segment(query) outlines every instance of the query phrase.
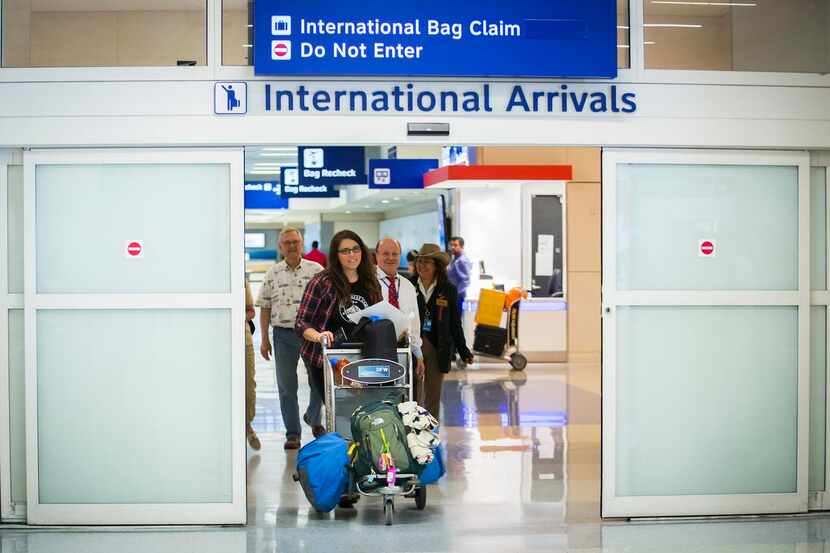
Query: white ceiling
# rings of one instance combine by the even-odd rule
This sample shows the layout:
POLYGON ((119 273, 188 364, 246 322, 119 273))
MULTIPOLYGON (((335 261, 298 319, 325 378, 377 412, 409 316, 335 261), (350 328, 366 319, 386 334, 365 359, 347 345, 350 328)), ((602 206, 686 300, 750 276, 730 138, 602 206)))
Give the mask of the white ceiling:
POLYGON ((257 164, 265 163, 268 164, 284 164, 287 166, 297 166, 297 148, 293 146, 247 146, 245 149, 245 180, 270 180, 279 178, 279 168, 270 169, 264 166, 257 167, 257 164), (252 174, 251 172, 256 169, 271 171, 271 174, 252 174))
MULTIPOLYGON (((424 210, 435 208, 435 199, 441 191, 429 190, 402 190, 396 191, 384 190, 372 191, 359 200, 347 201, 342 198, 342 191, 340 199, 318 199, 306 198, 289 200, 289 210, 246 210, 245 219, 247 223, 307 223, 318 222, 321 214, 342 216, 344 219, 363 215, 384 216, 393 210, 423 206, 424 210)), ((367 188, 363 186, 354 188, 367 188)))
MULTIPOLYGON (((729 14, 731 10, 747 10, 758 9, 757 7, 739 6, 713 6, 702 4, 662 4, 656 3, 652 0, 645 0, 644 13, 647 22, 649 16, 668 16, 691 17, 720 17, 729 14)), ((751 3, 759 3, 759 0, 710 0, 714 3, 722 2, 751 3)), ((690 2, 695 1, 705 2, 708 0, 689 0, 690 2)))

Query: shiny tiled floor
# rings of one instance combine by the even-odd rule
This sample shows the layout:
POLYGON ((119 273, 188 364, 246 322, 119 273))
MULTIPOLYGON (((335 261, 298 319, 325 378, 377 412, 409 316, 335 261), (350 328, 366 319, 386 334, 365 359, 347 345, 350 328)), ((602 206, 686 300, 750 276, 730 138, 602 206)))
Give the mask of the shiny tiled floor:
MULTIPOLYGON (((380 502, 364 498, 354 510, 338 510, 328 515, 317 515, 309 506, 297 484, 291 478, 296 454, 282 451, 283 429, 274 387, 273 367, 261 360, 258 366, 258 416, 255 424, 264 444, 261 452, 249 452, 248 526, 243 528, 176 529, 0 530, 0 547, 3 553, 192 552, 248 552, 287 553, 312 551, 331 552, 520 552, 709 553, 824 552, 830 535, 830 517, 733 521, 648 523, 604 522, 599 521, 600 437, 599 367, 595 364, 532 365, 523 373, 512 373, 503 365, 478 366, 448 374, 443 397, 442 436, 447 446, 448 473, 444 480, 430 489, 427 509, 419 512, 408 502, 400 502, 394 527, 384 527, 380 502)), ((307 388, 302 389, 302 402, 307 401, 307 388)))

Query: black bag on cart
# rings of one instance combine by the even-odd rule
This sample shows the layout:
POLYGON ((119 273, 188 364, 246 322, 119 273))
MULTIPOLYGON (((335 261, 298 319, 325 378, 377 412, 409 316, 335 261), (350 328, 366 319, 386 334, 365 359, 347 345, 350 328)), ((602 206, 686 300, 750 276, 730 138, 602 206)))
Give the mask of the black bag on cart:
POLYGON ((502 356, 504 352, 507 341, 507 329, 499 327, 488 326, 479 324, 475 327, 473 350, 487 355, 496 356, 502 356))
POLYGON ((352 341, 361 343, 361 356, 365 359, 384 359, 390 361, 398 362, 397 349, 397 337, 394 323, 388 319, 368 318, 364 317, 359 322, 352 334, 352 341))

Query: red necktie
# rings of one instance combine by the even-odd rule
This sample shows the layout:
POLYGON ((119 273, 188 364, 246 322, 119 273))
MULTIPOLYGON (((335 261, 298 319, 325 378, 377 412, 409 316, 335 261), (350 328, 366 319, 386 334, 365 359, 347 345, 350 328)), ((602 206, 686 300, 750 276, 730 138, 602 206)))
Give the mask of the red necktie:
POLYGON ((392 278, 388 278, 390 283, 388 293, 389 298, 389 302, 393 307, 399 308, 398 295, 396 287, 396 279, 392 278))

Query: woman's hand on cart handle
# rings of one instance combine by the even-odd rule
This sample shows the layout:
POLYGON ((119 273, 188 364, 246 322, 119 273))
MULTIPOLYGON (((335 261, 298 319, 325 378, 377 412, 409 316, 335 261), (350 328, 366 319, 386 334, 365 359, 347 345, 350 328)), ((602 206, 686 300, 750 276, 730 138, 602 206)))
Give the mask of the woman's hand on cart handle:
POLYGON ((418 380, 423 381, 425 374, 425 365, 423 359, 417 358, 416 363, 415 372, 418 380))
POLYGON ((334 336, 332 332, 328 331, 324 331, 318 333, 316 341, 325 346, 330 347, 334 342, 334 336))

